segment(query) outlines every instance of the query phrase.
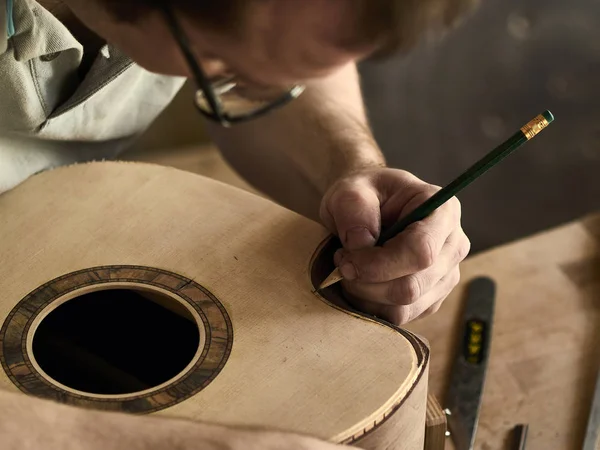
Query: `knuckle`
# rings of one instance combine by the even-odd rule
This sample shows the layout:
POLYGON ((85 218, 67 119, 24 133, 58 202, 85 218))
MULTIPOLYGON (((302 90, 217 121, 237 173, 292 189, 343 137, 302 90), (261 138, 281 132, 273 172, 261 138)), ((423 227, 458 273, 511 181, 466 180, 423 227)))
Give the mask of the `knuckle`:
POLYGON ((413 194, 411 200, 407 204, 407 206, 414 205, 422 203, 427 200, 443 188, 439 186, 423 182, 413 186, 413 194))
POLYGON ((414 202, 419 204, 427 200, 433 196, 443 188, 435 185, 429 184, 423 184, 423 185, 416 187, 416 191, 413 198, 414 202))
POLYGON ((348 185, 338 190, 331 200, 338 204, 354 204, 363 202, 363 197, 360 191, 353 186, 348 185))
POLYGON ((457 197, 454 197, 448 201, 448 203, 451 208, 453 212, 453 215, 457 221, 460 221, 460 219, 462 215, 462 205, 460 201, 457 197))
POLYGON ((398 326, 403 325, 404 325, 410 322, 412 318, 410 309, 406 307, 398 307, 394 314, 394 324, 398 326))
POLYGON ((416 227, 413 233, 412 239, 410 239, 410 249, 413 254, 415 267, 418 270, 423 270, 429 267, 434 263, 435 255, 435 239, 420 227, 416 227))
POLYGON ((438 312, 442 305, 443 301, 443 300, 437 302, 428 308, 422 315, 423 316, 427 316, 432 315, 438 312))
POLYGON ((433 305, 431 309, 431 314, 434 314, 438 312, 441 307, 443 302, 441 301, 433 305))
POLYGON ((405 306, 399 306, 394 308, 388 313, 386 315, 385 319, 397 326, 406 324, 411 321, 412 317, 411 316, 411 311, 409 307, 405 306))
POLYGON ((453 271, 450 276, 450 281, 451 289, 453 289, 460 283, 461 275, 460 271, 457 267, 456 270, 453 271))
POLYGON ((388 295, 388 300, 392 303, 405 305, 416 302, 422 296, 422 287, 418 277, 414 275, 409 275, 390 283, 388 295))
POLYGON ((442 187, 434 184, 428 184, 425 190, 425 191, 428 196, 432 196, 442 189, 442 187))
POLYGON ((459 245, 456 250, 455 261, 456 263, 460 263, 462 261, 467 257, 470 252, 470 250, 471 244, 469 239, 465 237, 465 239, 459 245))

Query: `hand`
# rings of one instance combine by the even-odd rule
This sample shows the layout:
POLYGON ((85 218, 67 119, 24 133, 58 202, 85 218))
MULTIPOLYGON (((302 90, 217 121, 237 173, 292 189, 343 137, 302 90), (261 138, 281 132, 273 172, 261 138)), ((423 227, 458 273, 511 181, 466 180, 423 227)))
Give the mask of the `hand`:
POLYGON ((437 312, 443 301, 459 282, 460 277, 459 264, 470 252, 470 242, 460 226, 461 208, 458 199, 452 198, 428 217, 407 227, 404 231, 380 247, 374 245, 380 233, 381 225, 387 227, 417 207, 441 188, 424 182, 408 172, 396 169, 378 168, 356 173, 340 179, 329 188, 322 200, 320 211, 321 220, 341 240, 343 247, 335 255, 334 261, 345 278, 341 281, 346 300, 355 308, 368 314, 379 317, 397 325, 437 312))

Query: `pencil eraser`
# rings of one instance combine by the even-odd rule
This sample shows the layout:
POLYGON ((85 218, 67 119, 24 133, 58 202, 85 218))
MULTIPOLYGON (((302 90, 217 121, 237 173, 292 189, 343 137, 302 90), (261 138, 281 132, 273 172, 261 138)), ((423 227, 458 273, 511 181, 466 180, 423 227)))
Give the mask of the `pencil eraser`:
POLYGON ((554 119, 554 117, 552 113, 548 110, 547 110, 541 115, 549 122, 547 123, 551 123, 554 119))

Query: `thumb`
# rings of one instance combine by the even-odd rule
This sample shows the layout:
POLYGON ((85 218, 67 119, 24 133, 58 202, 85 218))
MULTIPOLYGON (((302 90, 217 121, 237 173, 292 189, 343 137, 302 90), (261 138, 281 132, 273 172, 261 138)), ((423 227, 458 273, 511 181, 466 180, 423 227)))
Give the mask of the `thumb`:
POLYGON ((333 225, 341 242, 345 249, 351 251, 373 246, 379 235, 381 218, 379 197, 374 187, 367 180, 350 180, 338 185, 326 201, 324 219, 326 224, 333 225))

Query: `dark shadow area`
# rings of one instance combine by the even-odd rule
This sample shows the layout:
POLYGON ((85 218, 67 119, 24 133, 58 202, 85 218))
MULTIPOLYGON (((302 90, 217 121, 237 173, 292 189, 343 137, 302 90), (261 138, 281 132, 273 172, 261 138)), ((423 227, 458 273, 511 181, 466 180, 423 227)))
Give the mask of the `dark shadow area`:
MULTIPOLYGON (((60 306, 43 319, 34 336, 33 345, 33 354, 40 367, 53 379, 71 388, 86 392, 100 394, 125 394, 139 391, 159 385, 180 373, 194 357, 199 345, 199 329, 190 314, 188 318, 177 314, 133 290, 115 289, 94 292, 74 298, 60 306)), ((176 303, 173 299, 162 297, 161 304, 176 303)))
POLYGON ((376 138, 392 166, 405 169, 433 184, 444 185, 546 108, 554 113, 556 120, 551 126, 473 184, 459 195, 463 208, 463 225, 472 242, 472 253, 549 228, 600 209, 600 8, 600 3, 592 0, 563 1, 549 0, 542 3, 529 0, 489 0, 481 3, 475 14, 435 46, 421 46, 408 56, 398 56, 384 63, 368 62, 361 65, 365 98, 376 138))

